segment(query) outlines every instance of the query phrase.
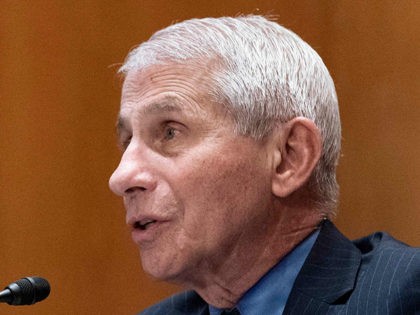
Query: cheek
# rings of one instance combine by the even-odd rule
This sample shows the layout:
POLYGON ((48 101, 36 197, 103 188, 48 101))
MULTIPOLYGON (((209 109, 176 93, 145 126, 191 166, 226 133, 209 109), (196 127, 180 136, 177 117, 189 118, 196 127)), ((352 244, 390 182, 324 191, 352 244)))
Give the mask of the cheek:
POLYGON ((267 206, 261 202, 266 202, 269 198, 270 185, 263 171, 252 161, 241 159, 236 155, 230 159, 215 157, 202 162, 199 169, 192 170, 184 182, 187 193, 185 200, 185 227, 196 233, 191 237, 197 237, 200 233, 202 239, 210 239, 220 238, 227 234, 226 229, 234 232, 233 227, 240 229, 256 216, 258 216, 260 209, 267 206))

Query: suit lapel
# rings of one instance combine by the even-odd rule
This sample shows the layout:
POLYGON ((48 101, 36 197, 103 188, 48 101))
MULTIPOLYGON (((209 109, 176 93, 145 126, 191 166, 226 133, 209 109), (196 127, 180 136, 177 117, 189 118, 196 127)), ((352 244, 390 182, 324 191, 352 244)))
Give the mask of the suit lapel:
POLYGON ((320 233, 294 284, 285 307, 283 314, 325 314, 331 304, 340 304, 340 302, 344 302, 349 293, 354 289, 356 277, 361 263, 361 253, 352 243, 340 233, 330 221, 326 220, 322 224, 320 233))

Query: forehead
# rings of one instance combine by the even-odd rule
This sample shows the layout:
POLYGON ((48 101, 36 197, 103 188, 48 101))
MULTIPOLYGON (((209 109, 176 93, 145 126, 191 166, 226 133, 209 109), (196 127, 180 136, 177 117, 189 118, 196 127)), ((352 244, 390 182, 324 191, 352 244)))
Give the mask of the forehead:
POLYGON ((173 64, 169 65, 152 66, 140 71, 129 71, 125 78, 122 90, 120 116, 125 117, 130 116, 136 112, 139 114, 154 114, 187 110, 191 112, 198 111, 203 113, 207 112, 222 111, 222 106, 212 101, 211 92, 213 87, 211 76, 205 66, 197 65, 188 65, 173 64))

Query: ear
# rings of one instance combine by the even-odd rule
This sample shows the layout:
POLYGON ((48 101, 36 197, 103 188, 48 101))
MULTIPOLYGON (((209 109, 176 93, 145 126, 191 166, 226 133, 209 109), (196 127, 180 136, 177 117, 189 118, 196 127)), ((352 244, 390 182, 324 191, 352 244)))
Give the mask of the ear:
POLYGON ((286 197, 300 188, 307 182, 321 156, 322 148, 322 141, 320 132, 314 122, 306 118, 301 117, 297 117, 286 123, 281 126, 279 131, 274 137, 277 145, 275 155, 272 183, 272 192, 279 197, 286 197))

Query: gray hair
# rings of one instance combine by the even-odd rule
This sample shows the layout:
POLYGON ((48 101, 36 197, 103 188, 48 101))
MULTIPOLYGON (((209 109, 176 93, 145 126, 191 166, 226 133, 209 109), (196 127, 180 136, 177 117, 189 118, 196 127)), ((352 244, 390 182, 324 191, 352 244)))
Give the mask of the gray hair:
POLYGON ((173 63, 186 63, 194 60, 213 61, 215 65, 211 70, 214 89, 208 92, 221 104, 225 104, 235 121, 235 128, 238 133, 260 139, 269 134, 277 123, 286 122, 299 116, 311 119, 319 129, 323 140, 323 151, 320 160, 309 181, 308 185, 316 205, 325 215, 333 215, 337 205, 338 195, 338 185, 336 179, 336 167, 339 159, 341 140, 341 129, 337 98, 333 81, 321 58, 309 45, 293 32, 261 16, 251 16, 193 19, 172 25, 155 33, 150 39, 131 51, 119 72, 125 74, 133 70, 139 70, 153 65, 173 63))

